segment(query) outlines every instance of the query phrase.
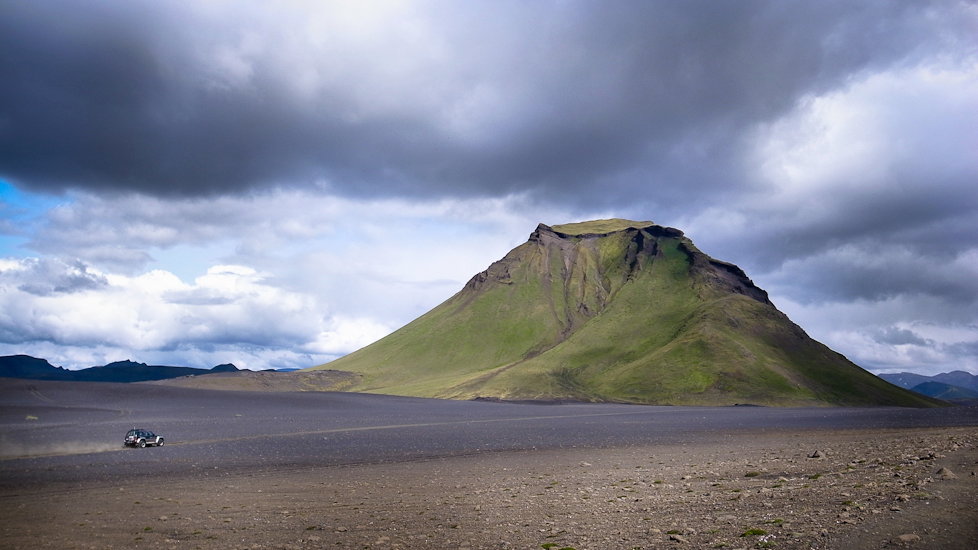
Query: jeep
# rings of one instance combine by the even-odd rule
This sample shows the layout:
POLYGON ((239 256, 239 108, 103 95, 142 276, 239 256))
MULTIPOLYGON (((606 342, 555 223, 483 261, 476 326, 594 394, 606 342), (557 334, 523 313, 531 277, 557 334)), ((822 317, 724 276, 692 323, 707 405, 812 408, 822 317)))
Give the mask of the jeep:
POLYGON ((136 447, 143 448, 147 446, 164 446, 164 438, 155 434, 151 431, 137 428, 132 428, 126 435, 124 441, 124 446, 136 447))

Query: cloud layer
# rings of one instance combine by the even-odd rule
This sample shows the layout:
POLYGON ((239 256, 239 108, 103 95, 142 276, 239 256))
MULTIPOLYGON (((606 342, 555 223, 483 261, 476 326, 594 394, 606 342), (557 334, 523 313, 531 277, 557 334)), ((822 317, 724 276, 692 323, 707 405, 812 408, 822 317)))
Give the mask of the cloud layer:
MULTIPOLYGON (((582 203, 602 196, 615 201, 633 194, 637 177, 665 194, 690 198, 686 187, 717 189, 724 162, 736 162, 739 130, 776 119, 796 106, 799 98, 832 90, 861 74, 887 70, 938 55, 967 38, 974 7, 884 2, 755 2, 719 5, 715 2, 565 3, 490 2, 469 4, 377 2, 354 8, 345 3, 289 2, 270 10, 264 2, 99 2, 7 3, 0 18, 0 74, 12 76, 0 92, 6 113, 0 142, 5 177, 35 189, 89 188, 166 195, 204 195, 272 185, 321 185, 336 193, 360 196, 498 195, 531 190, 552 199, 582 203)), ((735 176, 724 183, 745 185, 735 176)))
POLYGON ((0 204, 1 299, 8 307, 0 349, 30 348, 94 358, 130 350, 188 361, 203 350, 239 351, 253 363, 296 364, 348 351, 445 299, 468 278, 524 239, 537 222, 556 223, 614 215, 679 226, 710 254, 739 264, 814 336, 876 370, 978 370, 978 244, 978 39, 978 7, 972 2, 465 2, 281 2, 272 9, 265 2, 55 2, 4 2, 0 15, 0 175, 20 191, 0 204), (68 309, 103 320, 74 328, 68 309), (131 305, 128 315, 102 303, 131 305))
POLYGON ((227 265, 213 267, 188 285, 168 271, 154 270, 132 277, 96 273, 81 265, 69 265, 51 261, 25 261, 0 263, 0 304, 5 313, 0 316, 0 336, 7 345, 43 344, 40 349, 59 347, 70 350, 56 355, 77 364, 105 361, 104 350, 125 350, 143 357, 169 352, 203 366, 232 354, 243 368, 271 368, 313 364, 360 346, 389 332, 390 328, 368 320, 323 316, 329 306, 306 295, 290 292, 267 283, 266 276, 248 267, 227 265), (280 350, 273 358, 260 350, 280 350))
MULTIPOLYGON (((293 191, 275 191, 258 196, 164 199, 136 195, 108 198, 85 194, 46 211, 26 248, 46 251, 43 256, 0 259, 0 354, 32 353, 75 368, 126 358, 203 367, 230 361, 243 368, 304 367, 324 362, 368 344, 433 307, 459 290, 466 280, 527 237, 540 211, 522 212, 518 201, 481 200, 474 202, 413 203, 401 200, 361 202, 293 191)), ((566 212, 553 212, 553 219, 567 218, 566 212)))

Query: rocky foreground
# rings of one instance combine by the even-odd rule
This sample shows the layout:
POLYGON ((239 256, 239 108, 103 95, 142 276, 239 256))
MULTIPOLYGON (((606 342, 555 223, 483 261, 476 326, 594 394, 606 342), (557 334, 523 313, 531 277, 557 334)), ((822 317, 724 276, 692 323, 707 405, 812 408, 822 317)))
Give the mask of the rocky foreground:
POLYGON ((636 548, 949 548, 974 549, 978 543, 978 427, 876 431, 756 432, 702 444, 604 449, 495 453, 393 464, 225 472, 219 469, 144 483, 130 479, 45 486, 41 491, 2 495, 2 548, 241 548, 294 549, 317 548, 573 548, 577 549, 636 548))

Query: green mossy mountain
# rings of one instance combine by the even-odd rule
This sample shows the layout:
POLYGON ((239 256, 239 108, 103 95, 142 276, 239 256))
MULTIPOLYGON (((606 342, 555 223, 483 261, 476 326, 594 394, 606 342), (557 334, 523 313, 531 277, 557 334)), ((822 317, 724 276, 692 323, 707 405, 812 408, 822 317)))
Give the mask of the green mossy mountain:
POLYGON ((459 293, 384 339, 321 367, 362 374, 357 391, 458 399, 569 400, 688 405, 871 405, 934 406, 940 402, 891 385, 814 340, 772 305, 765 291, 755 286, 739 267, 702 254, 680 230, 643 222, 616 219, 552 226, 540 224, 527 241, 471 279, 459 293))

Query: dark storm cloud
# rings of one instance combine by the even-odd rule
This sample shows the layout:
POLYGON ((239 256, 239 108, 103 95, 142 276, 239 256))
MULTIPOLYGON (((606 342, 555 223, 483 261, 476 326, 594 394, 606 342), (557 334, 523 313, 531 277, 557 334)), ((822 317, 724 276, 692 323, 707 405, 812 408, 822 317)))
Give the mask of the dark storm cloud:
POLYGON ((9 284, 24 292, 37 296, 50 296, 56 294, 68 294, 90 290, 94 290, 106 287, 108 283, 106 278, 102 275, 91 271, 88 266, 78 261, 67 262, 51 259, 30 259, 24 261, 24 269, 4 272, 0 276, 0 284, 9 284))
POLYGON ((745 183, 735 170, 742 132, 752 124, 780 116, 802 96, 827 89, 864 70, 889 66, 962 36, 955 27, 952 4, 873 2, 690 2, 418 4, 379 26, 371 37, 335 38, 347 31, 327 8, 234 3, 224 13, 177 2, 61 2, 6 2, 0 10, 0 175, 23 186, 50 191, 72 187, 166 195, 201 195, 269 186, 318 183, 339 194, 422 196, 491 195, 530 190, 555 201, 593 205, 594 199, 667 201, 712 193, 710 201, 745 183), (403 29, 402 17, 421 30, 403 29))
POLYGON ((906 345, 908 344, 922 346, 934 346, 934 341, 923 338, 914 332, 910 330, 893 327, 887 327, 876 331, 876 337, 877 341, 895 345, 906 345))
MULTIPOLYGON (((978 230, 978 194, 968 189, 973 186, 973 176, 961 174, 956 181, 935 183, 934 178, 923 177, 912 179, 896 176, 883 188, 864 189, 858 185, 828 193, 815 193, 792 208, 769 209, 763 203, 746 209, 758 219, 758 231, 745 240, 736 235, 726 235, 722 247, 732 254, 748 255, 754 272, 767 272, 779 269, 789 260, 810 258, 819 268, 803 264, 804 274, 784 273, 798 283, 803 278, 807 283, 797 285, 800 295, 849 299, 860 296, 878 298, 911 291, 921 291, 955 300, 978 297, 978 288, 972 273, 954 268, 955 259, 973 247, 978 230)), ((941 167, 934 165, 934 173, 939 172, 941 167)))
MULTIPOLYGON (((978 341, 971 341, 969 342, 961 342, 948 345, 947 350, 953 357, 972 358, 978 357, 978 341)), ((972 374, 976 374, 973 371, 972 374)))
POLYGON ((907 251, 861 249, 852 247, 843 252, 820 256, 788 264, 773 280, 776 284, 793 288, 792 295, 797 300, 805 302, 817 302, 828 300, 847 302, 861 299, 881 301, 904 295, 923 295, 941 298, 956 308, 972 308, 978 304, 978 284, 973 273, 945 264, 943 269, 934 266, 935 258, 913 254, 907 251))

